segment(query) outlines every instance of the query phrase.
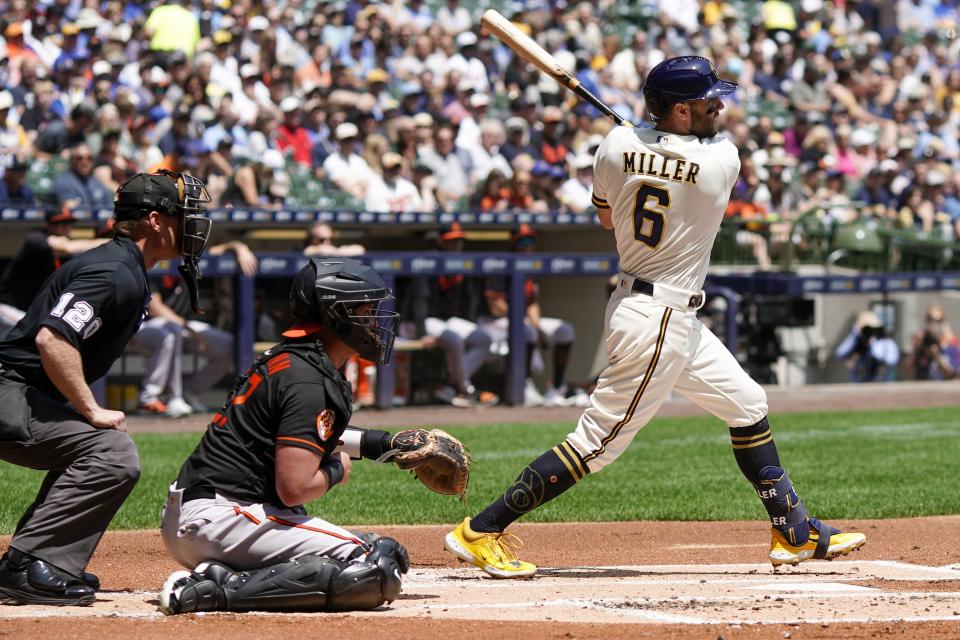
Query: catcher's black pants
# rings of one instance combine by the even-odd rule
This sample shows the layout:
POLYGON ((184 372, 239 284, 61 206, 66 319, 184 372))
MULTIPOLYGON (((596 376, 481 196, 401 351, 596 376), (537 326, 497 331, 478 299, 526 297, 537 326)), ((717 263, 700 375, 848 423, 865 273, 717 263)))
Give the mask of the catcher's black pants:
POLYGON ((139 460, 135 445, 126 433, 92 427, 77 412, 40 391, 30 388, 26 397, 31 409, 30 441, 0 441, 0 459, 16 465, 48 472, 34 501, 20 520, 9 546, 43 560, 75 576, 80 577, 108 525, 138 480, 140 472, 139 460))

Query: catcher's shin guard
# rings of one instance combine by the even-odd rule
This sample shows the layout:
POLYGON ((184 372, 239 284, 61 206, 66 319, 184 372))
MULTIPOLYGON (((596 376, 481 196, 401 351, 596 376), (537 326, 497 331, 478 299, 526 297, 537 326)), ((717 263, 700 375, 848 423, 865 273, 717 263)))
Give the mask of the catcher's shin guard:
POLYGON ((392 538, 378 538, 365 560, 346 563, 332 558, 309 556, 256 570, 234 573, 216 563, 202 563, 193 573, 171 576, 161 595, 161 608, 167 613, 183 613, 203 611, 340 611, 372 609, 397 598, 401 588, 401 574, 408 570, 409 562, 405 548, 392 538))
POLYGON ((795 491, 787 473, 784 469, 774 466, 768 466, 761 469, 758 481, 754 485, 759 496, 770 517, 772 527, 778 530, 791 545, 803 545, 809 537, 809 513, 795 491))

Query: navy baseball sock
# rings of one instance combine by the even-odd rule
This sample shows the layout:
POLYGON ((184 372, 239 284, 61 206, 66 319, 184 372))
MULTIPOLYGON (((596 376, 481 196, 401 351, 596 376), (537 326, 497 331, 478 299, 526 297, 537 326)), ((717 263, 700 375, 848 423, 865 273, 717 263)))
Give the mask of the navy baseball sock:
POLYGON ((730 433, 734 455, 741 472, 754 487, 770 518, 772 526, 780 531, 791 544, 802 545, 807 541, 809 535, 808 512, 795 492, 786 472, 782 469, 775 443, 766 417, 750 427, 730 427, 730 433))
POLYGON ((513 522, 525 514, 564 492, 590 472, 579 455, 566 440, 552 449, 542 454, 525 468, 504 494, 471 519, 470 528, 474 531, 483 533, 502 532, 513 522))

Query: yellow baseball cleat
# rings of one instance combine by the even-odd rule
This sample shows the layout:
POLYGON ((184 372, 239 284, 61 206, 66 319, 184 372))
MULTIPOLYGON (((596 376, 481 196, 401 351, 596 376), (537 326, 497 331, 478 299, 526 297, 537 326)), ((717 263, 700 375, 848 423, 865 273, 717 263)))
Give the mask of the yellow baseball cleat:
POLYGON ((866 541, 866 536, 861 533, 844 533, 812 517, 809 519, 810 529, 809 538, 804 544, 797 546, 790 543, 780 531, 774 528, 771 534, 771 546, 769 557, 774 567, 786 564, 796 565, 803 561, 810 559, 823 559, 830 560, 836 557, 847 554, 862 547, 866 541))
POLYGON ((444 547, 458 557, 461 561, 470 563, 496 578, 525 578, 534 575, 537 569, 536 565, 520 560, 517 556, 516 551, 523 548, 523 542, 514 534, 473 532, 469 525, 471 519, 468 517, 451 532, 446 535, 444 547))

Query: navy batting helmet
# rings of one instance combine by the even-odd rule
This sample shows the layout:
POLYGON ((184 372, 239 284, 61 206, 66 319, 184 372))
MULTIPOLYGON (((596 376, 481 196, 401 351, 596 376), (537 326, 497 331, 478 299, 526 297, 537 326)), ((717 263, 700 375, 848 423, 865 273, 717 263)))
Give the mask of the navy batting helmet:
POLYGON ((684 56, 666 59, 654 67, 648 75, 643 90, 648 114, 653 121, 659 120, 673 104, 686 100, 701 99, 724 96, 734 92, 739 86, 735 83, 719 79, 713 64, 706 58, 698 56, 684 56))
POLYGON ((302 337, 309 334, 311 325, 315 323, 325 327, 364 358, 383 365, 389 362, 399 317, 396 312, 383 309, 383 304, 394 299, 382 278, 374 269, 349 257, 312 258, 296 277, 290 291, 290 311, 295 318, 306 324, 284 332, 284 337, 302 337), (357 314, 357 308, 366 304, 373 305, 369 312, 357 314))

